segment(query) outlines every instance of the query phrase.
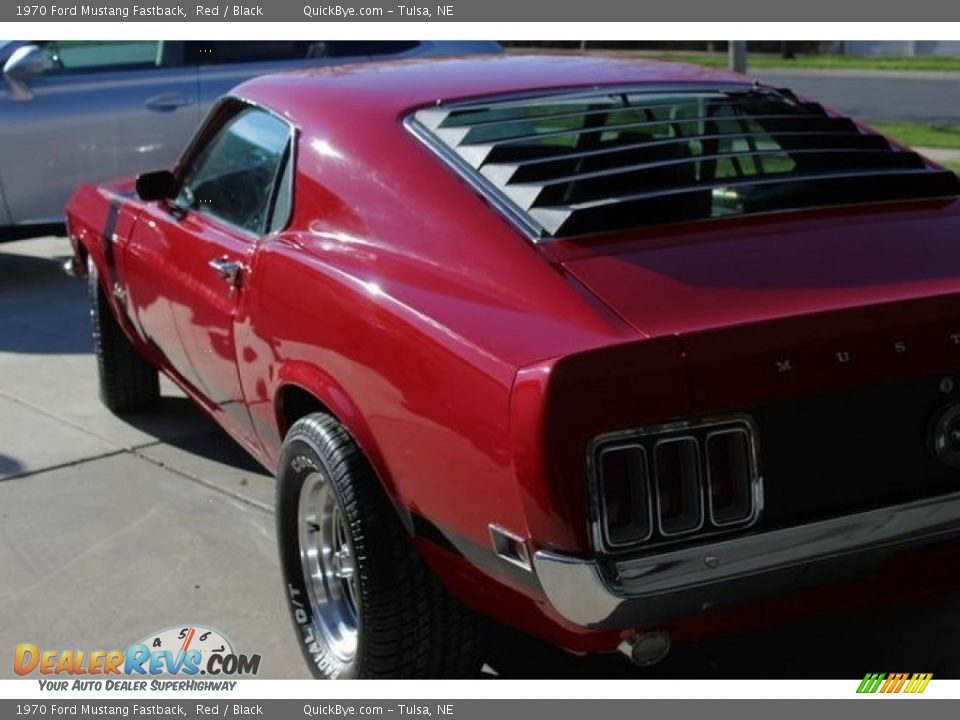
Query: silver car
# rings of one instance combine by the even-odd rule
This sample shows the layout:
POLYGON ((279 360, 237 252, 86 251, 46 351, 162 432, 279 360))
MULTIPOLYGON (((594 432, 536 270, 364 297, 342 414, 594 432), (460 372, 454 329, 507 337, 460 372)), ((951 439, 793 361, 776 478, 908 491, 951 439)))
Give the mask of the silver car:
POLYGON ((172 166, 214 100, 235 85, 254 76, 289 69, 378 58, 501 52, 494 42, 316 41, 273 40, 256 42, 206 41, 86 41, 0 42, 0 62, 5 80, 0 84, 0 235, 29 235, 33 229, 62 222, 64 205, 76 185, 172 166))

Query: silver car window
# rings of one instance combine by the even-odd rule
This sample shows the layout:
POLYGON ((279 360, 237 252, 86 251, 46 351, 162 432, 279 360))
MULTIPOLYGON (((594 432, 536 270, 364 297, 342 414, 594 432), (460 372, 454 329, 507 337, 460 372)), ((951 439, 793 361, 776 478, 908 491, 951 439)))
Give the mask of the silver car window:
POLYGON ((44 44, 44 74, 67 74, 140 69, 161 66, 163 57, 161 41, 55 41, 44 44))

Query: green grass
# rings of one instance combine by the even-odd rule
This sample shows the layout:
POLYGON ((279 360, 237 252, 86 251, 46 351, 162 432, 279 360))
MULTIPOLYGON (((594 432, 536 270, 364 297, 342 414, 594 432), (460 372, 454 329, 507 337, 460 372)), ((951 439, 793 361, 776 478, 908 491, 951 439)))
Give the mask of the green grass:
POLYGON ((949 161, 943 163, 942 162, 943 166, 947 168, 960 175, 960 162, 953 162, 949 161))
POLYGON ((933 126, 919 123, 907 122, 868 122, 867 124, 878 131, 908 146, 934 148, 960 149, 960 125, 933 126))

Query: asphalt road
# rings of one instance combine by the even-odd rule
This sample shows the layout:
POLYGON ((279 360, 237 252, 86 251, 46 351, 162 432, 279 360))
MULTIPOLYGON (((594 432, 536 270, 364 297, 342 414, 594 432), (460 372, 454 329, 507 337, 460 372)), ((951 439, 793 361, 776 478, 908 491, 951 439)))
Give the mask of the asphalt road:
MULTIPOLYGON (((42 648, 121 649, 162 628, 201 623, 226 633, 239 652, 262 654, 261 677, 304 678, 307 674, 286 615, 277 565, 272 514, 273 480, 168 383, 160 410, 116 419, 97 400, 84 285, 61 274, 58 264, 68 249, 63 238, 43 238, 0 245, 0 677, 11 677, 14 644, 31 641, 42 648)), ((518 641, 507 651, 522 674, 542 677, 859 678, 866 672, 933 672, 936 677, 960 677, 960 597, 944 596, 890 611, 864 608, 680 646, 659 667, 637 670, 617 656, 584 660, 518 641)))
POLYGON ((827 106, 863 121, 910 121, 941 124, 960 124, 960 73, 877 72, 864 71, 758 70, 748 75, 779 87, 787 87, 798 93, 813 98, 827 106))

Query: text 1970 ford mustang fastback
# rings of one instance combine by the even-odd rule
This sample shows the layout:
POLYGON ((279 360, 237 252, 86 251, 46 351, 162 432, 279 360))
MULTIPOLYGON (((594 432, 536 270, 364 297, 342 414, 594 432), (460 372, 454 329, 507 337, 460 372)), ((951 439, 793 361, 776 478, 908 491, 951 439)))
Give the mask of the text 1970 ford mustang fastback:
POLYGON ((76 191, 67 211, 77 270, 89 272, 102 398, 114 412, 145 408, 158 398, 157 369, 170 377, 277 477, 277 525, 287 597, 303 650, 317 676, 434 677, 475 673, 485 616, 576 653, 622 651, 641 665, 663 658, 673 639, 786 594, 857 580, 960 532, 960 183, 957 176, 865 127, 792 93, 700 67, 603 59, 514 56, 421 61, 300 72, 248 81, 218 103, 175 169, 76 191))

